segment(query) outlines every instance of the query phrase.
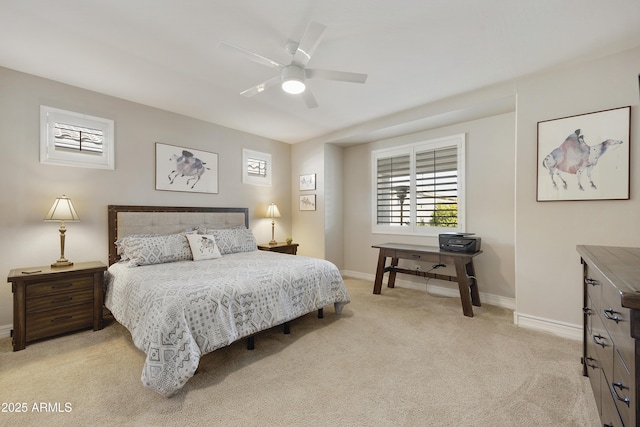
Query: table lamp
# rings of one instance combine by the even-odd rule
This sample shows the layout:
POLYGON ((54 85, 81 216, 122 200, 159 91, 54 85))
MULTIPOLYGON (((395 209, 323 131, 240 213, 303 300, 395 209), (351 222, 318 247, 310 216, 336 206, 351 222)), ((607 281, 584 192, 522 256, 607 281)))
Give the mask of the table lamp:
POLYGON ((279 217, 281 216, 277 206, 276 207, 275 203, 271 203, 268 207, 266 217, 272 219, 272 238, 270 242, 269 241, 269 245, 273 245, 277 244, 277 243, 274 237, 274 226, 275 222, 274 218, 279 217))
POLYGON ((51 264, 51 267, 65 267, 72 266, 74 262, 71 262, 64 257, 65 237, 66 228, 65 227, 65 221, 72 222, 78 222, 79 218, 74 208, 70 199, 64 195, 58 198, 54 201, 53 205, 43 220, 47 222, 52 222, 56 221, 60 222, 60 226, 59 230, 60 234, 60 244, 61 256, 56 262, 51 264))

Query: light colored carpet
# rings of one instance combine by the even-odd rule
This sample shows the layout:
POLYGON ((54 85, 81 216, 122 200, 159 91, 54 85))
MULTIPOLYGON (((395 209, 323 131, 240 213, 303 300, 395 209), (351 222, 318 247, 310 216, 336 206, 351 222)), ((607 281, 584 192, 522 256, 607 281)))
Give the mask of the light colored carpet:
POLYGON ((97 332, 86 331, 28 345, 24 351, 12 353, 10 339, 0 340, 0 403, 27 403, 27 413, 0 412, 0 425, 91 426, 142 426, 159 425, 192 426, 328 426, 599 426, 596 407, 588 379, 581 374, 581 343, 513 326, 511 311, 486 305, 474 308, 475 318, 463 317, 459 299, 437 297, 415 290, 383 287, 382 295, 372 295, 372 282, 346 278, 352 301, 338 317, 330 306, 322 320, 311 314, 292 322, 290 335, 283 335, 278 328, 257 335, 255 351, 246 350, 244 340, 202 357, 198 372, 178 395, 167 399, 141 386, 140 377, 144 355, 133 346, 129 333, 116 322, 97 332), (60 412, 35 412, 40 403, 60 412))

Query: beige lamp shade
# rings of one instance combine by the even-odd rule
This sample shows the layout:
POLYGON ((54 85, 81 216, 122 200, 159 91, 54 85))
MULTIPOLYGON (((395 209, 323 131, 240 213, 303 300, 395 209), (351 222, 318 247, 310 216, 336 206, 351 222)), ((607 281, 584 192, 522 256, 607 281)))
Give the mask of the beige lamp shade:
POLYGON ((73 206, 73 205, 70 199, 63 195, 62 197, 58 198, 54 201, 53 205, 45 217, 43 221, 60 221, 77 222, 79 221, 79 217, 73 206))
POLYGON ((274 218, 279 217, 281 216, 277 206, 275 203, 271 203, 268 207, 266 217, 269 218, 274 218))

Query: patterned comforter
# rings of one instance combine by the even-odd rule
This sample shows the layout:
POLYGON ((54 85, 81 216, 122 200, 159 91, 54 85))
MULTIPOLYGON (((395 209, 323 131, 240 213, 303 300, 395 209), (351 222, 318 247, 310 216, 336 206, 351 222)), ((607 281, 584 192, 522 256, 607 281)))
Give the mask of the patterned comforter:
POLYGON ((350 299, 337 267, 328 261, 308 257, 287 255, 264 251, 252 251, 225 255, 219 259, 200 261, 183 261, 146 266, 130 267, 125 263, 116 263, 109 267, 106 277, 107 290, 105 303, 116 319, 130 331, 134 344, 147 355, 141 379, 144 386, 168 397, 179 391, 194 374, 202 355, 228 345, 241 338, 286 322, 333 303, 338 314, 350 299))

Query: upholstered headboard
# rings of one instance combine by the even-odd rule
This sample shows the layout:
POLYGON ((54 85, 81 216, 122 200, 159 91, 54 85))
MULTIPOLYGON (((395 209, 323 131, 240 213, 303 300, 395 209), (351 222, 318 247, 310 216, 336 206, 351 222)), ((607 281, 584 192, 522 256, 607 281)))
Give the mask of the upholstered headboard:
POLYGON ((108 223, 109 265, 118 261, 117 249, 114 243, 117 239, 128 235, 141 234, 169 234, 184 231, 193 226, 204 225, 210 228, 227 228, 237 226, 249 227, 248 214, 248 208, 210 207, 179 207, 157 206, 138 206, 108 205, 108 223))

